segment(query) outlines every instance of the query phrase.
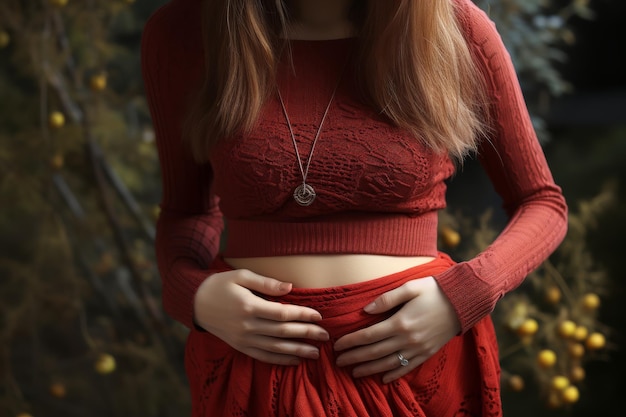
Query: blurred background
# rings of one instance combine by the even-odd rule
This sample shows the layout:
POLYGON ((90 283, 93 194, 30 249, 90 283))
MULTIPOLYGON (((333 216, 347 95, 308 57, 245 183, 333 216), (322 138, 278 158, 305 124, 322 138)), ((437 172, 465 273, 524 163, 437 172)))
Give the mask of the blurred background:
MULTIPOLYGON (((159 170, 150 116, 144 99, 140 68, 140 34, 147 19, 165 0, 0 0, 0 416, 180 417, 189 414, 189 401, 182 363, 186 330, 165 316, 160 305, 160 283, 152 248, 160 195, 159 170)), ((475 0, 494 20, 516 65, 525 96, 554 175, 570 204, 570 229, 562 246, 520 287, 502 300, 493 314, 500 342, 505 416, 622 416, 620 398, 625 391, 626 356, 622 349, 626 327, 624 283, 621 262, 626 225, 626 75, 623 60, 626 51, 625 2, 618 0, 475 0)), ((476 161, 469 161, 449 185, 449 208, 440 215, 440 246, 460 260, 482 249, 499 232, 505 220, 497 197, 476 161)))

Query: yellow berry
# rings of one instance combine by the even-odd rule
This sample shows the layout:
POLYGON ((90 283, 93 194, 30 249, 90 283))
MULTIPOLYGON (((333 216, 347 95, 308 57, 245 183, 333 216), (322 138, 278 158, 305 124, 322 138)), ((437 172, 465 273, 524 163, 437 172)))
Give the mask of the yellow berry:
POLYGON ((49 125, 53 128, 58 128, 56 129, 63 127, 65 123, 65 118, 64 114, 58 111, 54 111, 50 113, 49 118, 49 125))
POLYGON ((11 40, 10 36, 6 31, 2 30, 0 30, 0 49, 2 49, 8 46, 11 40))
POLYGON ((572 358, 580 358, 584 356, 585 350, 584 346, 582 344, 578 343, 573 343, 568 346, 568 350, 569 354, 572 358))
POLYGON ((586 339, 588 335, 588 329, 584 326, 578 326, 575 330, 573 335, 574 339, 579 340, 577 341, 582 341, 586 339))
POLYGON ((585 344, 588 349, 591 350, 595 350, 603 348, 605 346, 606 342, 605 336, 603 334, 596 332, 595 332, 588 336, 585 344))
POLYGON ((557 330, 559 335, 564 338, 568 338, 573 336, 575 332, 577 327, 575 323, 570 320, 566 320, 562 322, 558 326, 557 330))
POLYGON ((549 368, 553 366, 556 362, 557 357, 555 352, 549 349, 545 349, 541 351, 540 351, 537 357, 538 364, 543 368, 549 368))
POLYGON ((152 209, 152 215, 155 220, 156 220, 159 218, 161 211, 161 207, 158 205, 154 205, 152 209))
POLYGON ((93 91, 97 92, 101 91, 105 89, 107 85, 107 78, 105 74, 104 73, 100 73, 100 74, 93 75, 90 80, 90 87, 93 91))
POLYGON ((545 299, 548 303, 553 304, 557 304, 561 299, 562 295, 560 289, 556 286, 552 285, 547 288, 545 294, 545 299))
POLYGON ((553 377, 551 383, 552 388, 559 391, 563 390, 569 386, 570 382, 568 378, 564 376, 560 375, 553 377))
POLYGON ((456 247, 460 243, 461 237, 459 233, 448 226, 442 226, 440 232, 441 237, 444 244, 449 247, 452 248, 456 247))
POLYGON ((68 1, 69 0, 49 0, 49 3, 54 6, 57 7, 63 7, 67 5, 68 1))
POLYGON ((66 388, 64 384, 60 382, 55 382, 51 384, 49 388, 50 392, 53 396, 58 398, 62 398, 66 396, 66 388))
POLYGON ((562 405, 562 401, 560 397, 561 397, 558 393, 553 391, 552 393, 551 391, 547 399, 547 407, 551 409, 556 409, 561 407, 562 405))
POLYGON ((566 403, 571 404, 577 402, 580 396, 578 388, 576 386, 570 385, 570 386, 564 389, 561 395, 562 400, 566 403))
POLYGON ((60 153, 57 153, 53 155, 53 156, 50 160, 50 165, 52 168, 57 170, 62 168, 64 165, 64 155, 60 153))
POLYGON ((104 353, 99 355, 95 363, 94 367, 97 372, 101 374, 107 374, 111 373, 115 370, 116 366, 116 362, 114 357, 109 354, 104 353))
POLYGON ((586 373, 583 367, 578 365, 572 368, 570 372, 570 379, 575 382, 579 382, 585 379, 586 373))
POLYGON ((509 387, 512 391, 519 392, 523 390, 525 385, 524 381, 522 377, 518 375, 512 375, 508 380, 508 385, 509 387))
POLYGON ((582 303, 583 307, 587 310, 593 310, 597 309, 600 305, 600 299, 598 295, 594 293, 588 293, 584 295, 582 299, 582 303))
POLYGON ((534 335, 537 331, 539 326, 538 325, 537 321, 531 318, 527 318, 517 329, 517 333, 521 336, 527 336, 534 335))

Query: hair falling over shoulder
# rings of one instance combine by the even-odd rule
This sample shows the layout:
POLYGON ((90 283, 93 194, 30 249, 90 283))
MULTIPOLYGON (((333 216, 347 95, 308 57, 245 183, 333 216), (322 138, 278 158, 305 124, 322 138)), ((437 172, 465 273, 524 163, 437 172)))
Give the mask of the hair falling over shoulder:
MULTIPOLYGON (((459 161, 475 149, 478 140, 487 134, 487 100, 482 76, 476 67, 456 17, 457 0, 387 0, 355 0, 360 9, 358 14, 359 66, 362 70, 358 77, 367 100, 394 124, 410 131, 419 140, 436 151, 446 152, 459 161)), ((275 89, 275 73, 281 51, 285 46, 284 36, 288 22, 288 8, 285 0, 213 0, 204 2, 203 29, 205 59, 204 80, 191 109, 184 129, 196 161, 206 161, 212 148, 219 140, 253 128, 265 101, 275 89)))

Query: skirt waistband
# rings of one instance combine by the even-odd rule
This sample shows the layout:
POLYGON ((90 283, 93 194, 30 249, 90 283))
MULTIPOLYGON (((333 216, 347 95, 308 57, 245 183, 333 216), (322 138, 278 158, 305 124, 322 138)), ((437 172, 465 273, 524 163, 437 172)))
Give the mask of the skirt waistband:
MULTIPOLYGON (((325 288, 295 288, 289 293, 283 296, 277 297, 268 296, 263 294, 256 294, 271 301, 310 307, 318 311, 324 319, 317 323, 331 333, 331 338, 338 337, 354 329, 360 328, 372 323, 373 317, 363 311, 363 307, 371 302, 384 293, 400 286, 410 280, 432 276, 442 272, 453 266, 455 262, 446 254, 440 252, 436 258, 426 263, 395 273, 359 283, 325 288)), ((233 270, 220 256, 214 262, 211 269, 221 271, 233 270)), ((390 311, 388 315, 379 315, 374 321, 382 320, 394 312, 390 311)))

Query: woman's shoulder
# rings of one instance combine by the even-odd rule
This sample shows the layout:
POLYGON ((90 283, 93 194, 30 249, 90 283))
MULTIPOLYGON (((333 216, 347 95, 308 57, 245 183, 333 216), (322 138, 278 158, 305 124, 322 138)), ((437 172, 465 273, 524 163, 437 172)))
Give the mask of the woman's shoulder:
POLYGON ((490 67, 494 62, 504 58, 508 59, 509 53, 498 30, 494 21, 490 18, 488 14, 471 0, 451 0, 455 7, 455 11, 460 29, 463 33, 469 48, 473 53, 474 58, 480 66, 490 67))
POLYGON ((467 40, 474 43, 482 43, 491 39, 500 37, 497 31, 494 21, 489 17, 487 13, 471 0, 451 0, 453 4, 458 22, 467 40))

